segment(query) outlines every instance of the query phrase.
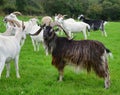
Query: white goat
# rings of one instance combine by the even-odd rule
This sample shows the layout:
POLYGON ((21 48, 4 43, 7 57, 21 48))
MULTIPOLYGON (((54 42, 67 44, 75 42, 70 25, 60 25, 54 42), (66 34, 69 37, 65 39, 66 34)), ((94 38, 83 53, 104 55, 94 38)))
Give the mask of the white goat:
MULTIPOLYGON (((18 24, 19 22, 21 26, 22 25, 22 21, 18 19, 16 15, 18 14, 21 15, 21 13, 19 12, 14 12, 10 14, 6 16, 5 16, 4 20, 6 23, 6 28, 7 28, 11 27, 10 22, 7 21, 9 20, 13 20, 18 22, 18 24)), ((32 22, 32 25, 36 24, 33 22, 37 22, 39 20, 35 18, 32 18, 34 19, 30 19, 29 21, 24 22, 25 29, 23 30, 27 33, 25 34, 29 34, 29 33, 31 30, 33 26, 30 26, 32 22)), ((3 33, 2 36, 4 34, 5 35, 9 35, 12 33, 8 31, 8 32, 3 33)), ((21 43, 24 44, 24 40, 22 40, 21 43)), ((13 32, 12 30, 13 33, 12 34, 15 34, 14 30, 13 32)))
MULTIPOLYGON (((63 18, 68 15, 55 14, 55 19, 54 17, 55 22, 59 22, 57 21, 61 18, 63 18)), ((73 23, 71 22, 75 22, 76 21, 72 18, 69 18, 64 20, 67 22, 67 21, 73 23)), ((58 32, 57 32, 57 34, 60 33, 62 36, 63 32, 58 32)), ((59 28, 60 31, 63 31, 61 30, 63 29, 59 28)), ((70 34, 70 36, 71 36, 71 35, 70 34)))
MULTIPOLYGON (((41 44, 42 42, 44 49, 45 47, 46 55, 48 55, 48 52, 46 47, 44 43, 43 36, 43 31, 42 26, 40 26, 42 27, 38 26, 37 22, 35 25, 35 21, 34 23, 29 23, 29 28, 31 26, 32 27, 31 31, 29 31, 32 42, 34 49, 34 51, 39 51, 40 42, 41 44), (31 35, 37 32, 38 31, 40 31, 40 33, 36 35, 31 35)), ((33 21, 32 20, 32 22, 33 22, 33 21)))
POLYGON ((11 22, 8 22, 7 19, 11 20, 15 20, 19 22, 19 20, 16 15, 23 15, 19 12, 14 12, 12 13, 8 14, 10 15, 5 16, 3 20, 6 24, 6 28, 12 27, 11 26, 11 22))
MULTIPOLYGON (((12 13, 8 14, 10 15, 5 16, 4 21, 5 22, 6 22, 6 28, 10 27, 10 22, 6 21, 8 20, 13 20, 18 22, 18 24, 19 22, 21 26, 22 24, 22 20, 19 20, 16 15, 18 14, 21 15, 21 13, 19 12, 14 12, 12 13)), ((28 27, 29 23, 29 21, 26 21, 24 22, 25 30, 28 30, 26 28, 28 27)), ((27 34, 27 31, 26 32, 27 34)))
POLYGON ((64 16, 60 16, 62 17, 59 17, 56 21, 68 32, 69 36, 72 36, 72 33, 79 32, 81 32, 82 31, 85 39, 87 39, 87 34, 86 33, 88 28, 89 31, 90 27, 88 24, 87 24, 83 22, 78 22, 71 18, 66 20, 62 20, 64 19, 64 16))
POLYGON ((40 21, 36 18, 31 18, 33 19, 29 19, 27 22, 25 29, 26 34, 28 34, 33 30, 31 29, 35 26, 33 25, 36 25, 38 26, 37 22, 40 21))
POLYGON ((19 23, 15 21, 16 22, 12 21, 16 24, 13 25, 13 27, 16 31, 16 32, 15 36, 6 36, 0 35, 0 78, 5 65, 6 64, 7 71, 6 76, 7 77, 9 77, 10 69, 10 61, 13 60, 15 61, 16 74, 17 78, 20 78, 19 71, 19 69, 18 64, 20 51, 21 47, 20 43, 21 39, 22 39, 26 36, 25 32, 24 32, 22 27, 19 23))
MULTIPOLYGON (((33 18, 28 21, 24 23, 25 27, 24 31, 26 32, 26 34, 32 33, 31 34, 36 32, 36 31, 40 29, 40 26, 37 25, 38 19, 37 18, 33 18)), ((31 36, 33 35, 30 36, 31 38, 34 49, 34 51, 39 51, 39 46, 42 41, 43 44, 43 33, 41 32, 40 34, 36 36, 31 36)), ((5 17, 4 20, 5 21, 7 22, 7 19, 12 20, 13 20, 17 21, 21 24, 22 21, 17 18, 15 14, 11 13, 11 14, 5 17), (14 16, 14 17, 11 16, 15 15, 14 16)), ((44 19, 42 21, 47 24, 48 23, 52 22, 52 18, 47 16, 42 18, 44 19)), ((46 54, 47 55, 48 55, 47 51, 46 54)))
POLYGON ((6 32, 0 33, 0 35, 2 35, 8 36, 15 35, 15 31, 13 27, 13 23, 12 23, 7 20, 11 20, 9 19, 13 20, 17 19, 16 15, 23 15, 19 12, 14 12, 6 16, 5 17, 3 21, 5 22, 6 28, 8 30, 4 31, 6 32))

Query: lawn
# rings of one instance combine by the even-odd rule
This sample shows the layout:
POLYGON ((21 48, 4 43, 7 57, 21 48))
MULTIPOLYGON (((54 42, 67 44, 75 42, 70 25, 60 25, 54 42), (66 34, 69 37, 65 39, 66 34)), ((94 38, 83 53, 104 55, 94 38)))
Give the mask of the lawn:
MULTIPOLYGON (((42 43, 40 46, 40 51, 38 52, 34 52, 31 40, 29 36, 28 35, 24 45, 21 50, 19 64, 21 78, 19 79, 16 78, 15 70, 13 61, 12 63, 11 61, 11 68, 10 77, 8 78, 4 77, 6 76, 6 69, 5 67, 0 80, 0 95, 120 95, 120 87, 119 82, 120 84, 120 77, 119 79, 120 73, 120 26, 120 22, 108 22, 105 28, 108 36, 109 37, 105 37, 101 35, 100 31, 92 32, 88 38, 89 39, 97 40, 102 42, 108 48, 112 51, 114 58, 115 59, 109 59, 109 66, 111 81, 111 85, 109 89, 104 89, 104 80, 96 76, 94 72, 87 74, 86 71, 79 72, 77 75, 74 71, 74 68, 70 66, 65 67, 64 80, 63 82, 58 82, 57 80, 58 76, 58 72, 56 68, 55 67, 51 65, 51 56, 46 56, 42 43)), ((5 27, 2 21, 3 17, 0 17, 0 32, 4 32, 5 31, 5 27)), ((75 34, 75 39, 83 39, 83 37, 82 33, 78 33, 80 34, 75 34)), ((20 19, 26 20, 29 18, 23 17, 20 19)))

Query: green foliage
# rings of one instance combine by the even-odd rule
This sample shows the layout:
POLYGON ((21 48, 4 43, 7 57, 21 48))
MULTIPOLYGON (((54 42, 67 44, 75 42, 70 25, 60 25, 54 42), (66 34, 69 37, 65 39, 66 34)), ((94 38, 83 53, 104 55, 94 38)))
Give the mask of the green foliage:
MULTIPOLYGON (((58 73, 55 67, 51 65, 51 56, 46 56, 45 53, 44 49, 42 45, 40 47, 40 51, 38 52, 34 52, 31 40, 29 36, 28 35, 24 45, 21 50, 19 64, 21 78, 17 79, 15 75, 15 68, 13 62, 11 64, 10 74, 10 78, 5 78, 6 71, 5 67, 0 80, 0 95, 119 95, 120 93, 120 86, 119 84, 120 80, 119 76, 120 76, 120 37, 119 38, 120 33, 119 26, 120 26, 120 22, 109 22, 107 23, 105 28, 108 35, 108 37, 106 37, 102 36, 100 31, 92 32, 91 32, 89 37, 87 38, 90 39, 96 40, 100 41, 105 44, 105 46, 111 50, 113 54, 114 58, 115 59, 109 59, 109 64, 110 75, 111 85, 109 89, 105 90, 103 87, 104 82, 103 79, 98 78, 92 71, 89 75, 84 71, 77 73, 79 74, 74 73, 74 69, 71 67, 66 67, 64 73, 64 80, 63 82, 59 82, 57 81, 58 73)), ((0 32, 5 30, 5 28, 2 21, 3 17, 1 18, 0 16, 0 32)), ((77 37, 74 39, 82 39, 84 38, 82 33, 77 33, 75 37, 77 37)), ((30 17, 20 17, 21 20, 23 20, 27 21, 30 17)))
POLYGON ((16 10, 16 7, 13 5, 12 7, 10 4, 6 4, 4 7, 3 11, 8 14, 16 10))
POLYGON ((16 7, 18 11, 24 11, 27 4, 27 0, 16 0, 16 7))
POLYGON ((89 7, 87 13, 89 17, 94 19, 99 18, 101 18, 102 13, 103 9, 101 5, 96 3, 95 3, 90 6, 89 7))
POLYGON ((0 6, 4 5, 5 4, 5 0, 0 0, 0 6))
POLYGON ((83 14, 87 17, 93 19, 113 20, 119 21, 120 19, 120 0, 0 0, 0 14, 3 13, 3 12, 8 14, 9 13, 16 10, 21 12, 26 15, 47 15, 54 16, 56 12, 57 13, 66 14, 69 16, 67 17, 72 17, 77 18, 78 15, 83 14))

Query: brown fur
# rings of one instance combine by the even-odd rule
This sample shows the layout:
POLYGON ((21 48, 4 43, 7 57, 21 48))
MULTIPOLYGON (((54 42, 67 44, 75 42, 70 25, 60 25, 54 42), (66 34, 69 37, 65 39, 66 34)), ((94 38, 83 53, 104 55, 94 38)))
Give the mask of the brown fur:
POLYGON ((104 78, 108 78, 106 80, 104 80, 108 82, 108 86, 107 84, 106 89, 109 85, 109 77, 108 66, 106 53, 106 49, 104 45, 101 42, 92 40, 81 40, 77 41, 73 40, 68 40, 67 38, 63 37, 57 37, 57 36, 54 32, 54 30, 51 30, 52 28, 48 26, 48 28, 47 26, 45 31, 44 29, 44 39, 45 43, 47 46, 49 51, 52 55, 52 64, 58 69, 60 76, 60 81, 63 74, 64 67, 69 63, 70 63, 77 66, 81 66, 87 70, 89 72, 90 72, 92 68, 96 74, 100 77, 104 78), (101 58, 104 57, 105 57, 105 60, 101 58))

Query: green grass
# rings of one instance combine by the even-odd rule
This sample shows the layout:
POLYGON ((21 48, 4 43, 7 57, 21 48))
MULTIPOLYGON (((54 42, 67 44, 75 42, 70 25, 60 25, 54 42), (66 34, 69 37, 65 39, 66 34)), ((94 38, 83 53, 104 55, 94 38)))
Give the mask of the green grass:
MULTIPOLYGON (((120 22, 111 22, 106 25, 106 32, 107 30, 108 37, 103 37, 100 32, 92 32, 88 39, 91 39, 98 40, 104 43, 106 47, 110 49, 114 55, 114 59, 109 59, 109 65, 111 81, 111 85, 109 89, 104 89, 104 80, 99 78, 92 72, 89 74, 86 73, 86 71, 76 74, 73 69, 73 68, 69 66, 65 68, 64 78, 64 82, 59 82, 57 81, 58 73, 57 69, 53 66, 51 64, 51 56, 45 56, 45 52, 42 45, 40 47, 40 51, 38 52, 34 52, 31 40, 29 36, 28 35, 24 45, 21 50, 20 57, 19 65, 21 78, 19 79, 16 78, 15 73, 14 63, 12 61, 11 64, 11 68, 10 77, 8 78, 4 77, 6 76, 6 69, 5 67, 0 80, 0 95, 120 95, 120 87, 119 82, 120 84, 120 77, 119 79, 120 73, 120 36, 120 22)), ((5 28, 2 21, 2 23, 0 23, 0 32, 6 31, 5 30, 5 28)), ((81 34, 76 34, 76 38, 74 39, 83 39, 83 35, 81 34)), ((26 20, 29 18, 20 18, 26 20)), ((0 22, 1 22, 3 18, 0 18, 0 22)))

